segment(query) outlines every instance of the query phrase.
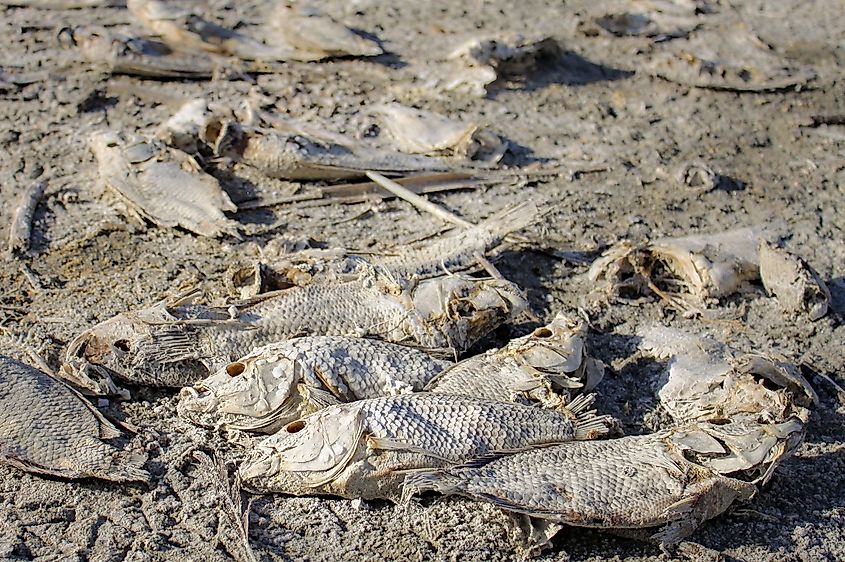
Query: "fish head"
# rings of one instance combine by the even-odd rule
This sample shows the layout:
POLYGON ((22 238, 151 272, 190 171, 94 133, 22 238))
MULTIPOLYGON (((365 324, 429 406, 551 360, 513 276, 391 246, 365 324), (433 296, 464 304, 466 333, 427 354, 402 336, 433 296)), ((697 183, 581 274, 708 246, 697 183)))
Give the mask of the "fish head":
POLYGON ((180 415, 192 422, 205 427, 223 426, 241 430, 269 432, 302 416, 307 405, 298 385, 302 378, 302 368, 298 361, 282 355, 258 351, 224 367, 195 385, 182 389, 177 409, 180 415))
POLYGON ((91 391, 95 391, 99 385, 98 380, 109 380, 114 377, 129 381, 133 381, 132 372, 138 368, 153 369, 157 367, 151 358, 141 357, 147 353, 144 344, 149 340, 154 324, 174 320, 164 306, 154 306, 140 311, 120 314, 96 325, 80 334, 69 343, 65 353, 62 370, 68 379, 91 391))
POLYGON ((318 493, 332 483, 351 462, 356 453, 365 441, 362 437, 364 422, 363 408, 358 403, 326 407, 320 411, 289 423, 272 436, 259 443, 241 465, 240 474, 245 486, 258 492, 275 492, 299 495, 318 493))
POLYGON ((529 308, 527 300, 520 289, 514 284, 504 280, 494 279, 481 279, 459 276, 449 276, 422 281, 414 291, 412 297, 414 309, 430 324, 440 325, 448 339, 456 348, 465 349, 503 323, 512 319, 529 308))

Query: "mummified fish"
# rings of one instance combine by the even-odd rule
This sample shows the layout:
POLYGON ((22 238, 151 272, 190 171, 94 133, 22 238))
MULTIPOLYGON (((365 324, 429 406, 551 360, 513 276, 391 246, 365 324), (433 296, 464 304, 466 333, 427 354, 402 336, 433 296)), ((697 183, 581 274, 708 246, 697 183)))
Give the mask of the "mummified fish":
POLYGON ((289 45, 293 48, 308 53, 313 53, 315 58, 354 56, 376 56, 384 53, 378 43, 354 32, 314 6, 300 3, 283 2, 273 10, 273 24, 278 32, 273 40, 289 45))
POLYGON ((132 211, 160 226, 174 227, 179 226, 198 234, 208 236, 218 236, 224 234, 237 235, 236 223, 226 218, 223 212, 238 210, 216 179, 200 170, 193 158, 180 150, 166 146, 156 141, 129 137, 117 132, 107 131, 94 134, 90 140, 90 146, 97 159, 99 172, 105 183, 116 192, 132 211))
POLYGON ((717 341, 662 326, 643 328, 640 347, 647 353, 660 359, 669 359, 666 374, 661 380, 658 396, 663 407, 677 423, 749 419, 761 423, 779 423, 795 415, 807 417, 808 407, 818 400, 815 391, 797 369, 782 358, 765 356, 761 354, 738 354, 717 341))
POLYGON ((802 312, 807 314, 812 321, 818 320, 827 313, 831 297, 829 289, 815 270, 802 258, 765 240, 761 240, 759 254, 761 279, 768 293, 774 295, 783 309, 793 313, 802 312))
POLYGON ((330 405, 364 399, 395 395, 420 390, 449 363, 435 359, 421 350, 371 339, 336 336, 309 336, 273 344, 258 348, 195 385, 182 390, 178 410, 181 416, 198 425, 273 433, 283 425, 330 405))
POLYGON ((213 58, 205 53, 194 54, 176 53, 164 43, 151 39, 115 34, 104 28, 86 26, 82 27, 67 27, 60 30, 58 37, 63 47, 76 49, 86 62, 103 68, 112 74, 120 74, 160 79, 174 78, 183 79, 209 79, 224 65, 222 61, 213 58))
POLYGON ((578 394, 589 391, 599 383, 603 374, 602 366, 587 355, 585 345, 586 328, 584 324, 559 312, 551 323, 526 336, 515 339, 502 348, 466 359, 443 371, 428 384, 426 390, 434 393, 459 394, 500 401, 510 401, 527 404, 536 403, 548 408, 559 408, 567 404, 578 394))
POLYGON ((483 458, 460 467, 410 474, 405 480, 403 495, 405 499, 423 491, 431 490, 446 494, 455 494, 490 502, 505 510, 558 524, 613 529, 646 529, 663 527, 650 538, 664 546, 675 544, 693 533, 702 522, 723 513, 736 499, 750 499, 756 492, 755 482, 764 483, 779 462, 791 453, 802 440, 804 427, 801 420, 794 418, 777 425, 739 424, 716 425, 703 423, 682 426, 652 434, 597 441, 576 441, 501 457, 483 458))
POLYGON ((592 401, 585 398, 573 404, 569 417, 558 412, 518 404, 494 402, 463 396, 417 393, 362 401, 330 407, 291 423, 256 446, 239 469, 245 486, 259 492, 277 492, 296 495, 329 494, 352 498, 374 498, 397 499, 407 471, 449 466, 495 451, 515 451, 577 439, 593 438, 607 432, 607 419, 585 410, 592 401))
POLYGON ((527 303, 518 288, 510 282, 453 276, 424 281, 407 291, 374 271, 348 282, 297 286, 233 304, 228 308, 199 305, 180 300, 169 303, 165 301, 144 309, 123 313, 82 333, 69 344, 62 373, 70 381, 94 392, 116 388, 110 381, 112 375, 130 383, 166 386, 186 386, 195 383, 259 346, 303 335, 335 335, 372 336, 388 341, 435 349, 463 351, 494 328, 527 309, 527 303))
POLYGON ((63 383, 32 367, 6 356, 0 355, 0 460, 28 472, 66 478, 97 478, 115 481, 148 481, 150 476, 142 467, 144 458, 120 450, 106 441, 119 437, 121 433, 81 396, 63 383))
POLYGON ((737 291, 745 282, 759 278, 758 244, 762 236, 761 229, 743 228, 714 235, 695 235, 677 238, 663 238, 641 247, 625 242, 615 245, 593 264, 587 274, 591 281, 604 281, 607 289, 612 295, 630 296, 650 292, 656 293, 684 311, 698 312, 708 301, 725 297, 737 291))
POLYGON ((261 261, 250 267, 232 269, 226 282, 243 298, 292 285, 303 285, 313 283, 334 283, 356 277, 362 269, 375 266, 385 271, 400 284, 409 285, 420 280, 479 268, 480 259, 503 243, 506 236, 535 222, 541 214, 533 203, 524 203, 496 214, 473 227, 453 232, 428 242, 362 255, 336 248, 324 249, 307 249, 294 252, 276 250, 268 243, 261 261))
POLYGON ((426 172, 444 172, 450 170, 450 165, 436 158, 368 148, 359 150, 335 143, 307 136, 274 131, 269 131, 241 125, 232 121, 209 122, 202 139, 212 147, 217 155, 227 157, 255 168, 268 177, 291 180, 322 180, 347 179, 364 177, 367 170, 391 174, 404 174, 426 172))

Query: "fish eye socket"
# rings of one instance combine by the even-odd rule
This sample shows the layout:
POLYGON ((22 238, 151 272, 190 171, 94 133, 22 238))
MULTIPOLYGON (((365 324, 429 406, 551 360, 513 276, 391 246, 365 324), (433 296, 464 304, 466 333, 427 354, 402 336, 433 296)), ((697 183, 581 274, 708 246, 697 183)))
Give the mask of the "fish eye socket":
POLYGON ((234 362, 227 365, 226 370, 227 374, 232 377, 235 377, 241 374, 245 371, 245 365, 240 362, 234 362))
POLYGON ((296 421, 292 422, 285 426, 285 431, 289 433, 296 433, 300 431, 305 428, 305 422, 301 420, 296 421))
POLYGON ((130 345, 128 340, 122 339, 120 340, 116 340, 113 344, 114 347, 124 352, 129 352, 130 350, 130 345))
POLYGON ((552 336, 552 331, 547 328, 543 327, 536 330, 535 330, 533 335, 536 337, 541 338, 547 338, 552 336))

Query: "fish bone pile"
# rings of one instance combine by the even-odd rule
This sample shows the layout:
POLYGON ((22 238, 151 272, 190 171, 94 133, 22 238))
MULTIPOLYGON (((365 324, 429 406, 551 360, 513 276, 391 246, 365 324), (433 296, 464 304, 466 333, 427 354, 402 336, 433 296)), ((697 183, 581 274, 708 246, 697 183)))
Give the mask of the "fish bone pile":
MULTIPOLYGON (((606 369, 587 349, 588 323, 577 313, 563 311, 498 348, 467 355, 499 327, 534 321, 524 290, 500 275, 488 258, 509 245, 530 243, 516 233, 543 219, 544 209, 536 203, 523 203, 425 242, 372 254, 309 244, 268 243, 254 265, 234 268, 217 284, 231 296, 218 303, 193 290, 125 311, 78 334, 64 349, 61 368, 49 374, 8 355, 23 346, 0 339, 0 459, 21 469, 49 476, 147 482, 144 454, 115 444, 122 431, 89 402, 89 397, 132 398, 128 385, 179 388, 178 415, 189 423, 219 431, 243 450, 237 473, 246 490, 256 494, 323 495, 406 502, 425 492, 464 496, 529 518, 544 543, 563 525, 642 531, 642 537, 668 548, 688 538, 702 522, 755 495, 801 442, 816 395, 797 367, 781 357, 743 352, 724 343, 655 324, 641 327, 639 353, 665 364, 656 398, 672 424, 653 434, 623 436, 618 421, 593 409, 606 369)), ((209 237, 242 238, 235 205, 210 169, 224 161, 235 174, 248 169, 266 179, 334 182, 386 175, 430 174, 441 181, 494 175, 507 143, 480 126, 394 103, 374 106, 395 146, 360 150, 353 141, 305 119, 273 115, 248 99, 227 105, 197 99, 186 101, 170 119, 146 134, 98 129, 89 138, 105 198, 133 219, 209 237)), ((382 47, 322 13, 285 4, 265 26, 227 29, 185 8, 155 0, 127 0, 127 10, 149 36, 130 37, 92 28, 62 29, 60 41, 112 74, 194 80, 240 73, 272 73, 283 62, 380 56, 382 47)), ((813 321, 825 315, 831 294, 807 262, 782 247, 774 231, 754 225, 736 231, 613 245, 594 261, 586 275, 595 284, 587 308, 653 297, 688 317, 702 316, 758 279, 788 314, 807 314, 813 321)), ((785 67, 747 32, 733 34, 730 42, 692 34, 706 14, 668 14, 652 10, 632 19, 610 14, 594 23, 611 34, 662 38, 646 68, 655 75, 695 86, 754 91, 800 84, 813 76, 785 67), (760 75, 744 70, 755 59, 779 72, 760 75), (747 57, 704 52, 712 44, 747 57), (731 71, 705 72, 713 58, 731 71)), ((560 50, 552 39, 519 37, 477 38, 455 49, 431 83, 444 92, 481 95, 498 74, 560 50)), ((686 171, 683 182, 709 185, 716 181, 706 166, 686 171)), ((28 224, 13 226, 13 247, 25 252, 28 224)))

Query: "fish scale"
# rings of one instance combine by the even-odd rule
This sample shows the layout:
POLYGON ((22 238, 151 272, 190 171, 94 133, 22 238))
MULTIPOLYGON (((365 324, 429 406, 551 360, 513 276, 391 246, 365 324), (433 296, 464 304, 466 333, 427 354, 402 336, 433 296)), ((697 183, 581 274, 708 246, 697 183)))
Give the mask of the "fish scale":
POLYGON ((141 468, 142 460, 122 453, 115 447, 101 440, 118 437, 121 433, 89 404, 70 388, 45 373, 11 358, 0 355, 0 459, 19 468, 32 472, 67 478, 93 477, 118 481, 146 481, 150 476, 141 468))
MULTIPOLYGON (((424 491, 434 491, 489 501, 503 509, 554 522, 577 526, 623 529, 636 529, 667 526, 652 537, 665 545, 676 543, 690 534, 705 520, 720 514, 736 499, 749 499, 756 491, 755 484, 721 474, 716 470, 689 460, 687 450, 702 449, 700 437, 707 426, 690 425, 641 436, 632 436, 603 441, 575 441, 554 446, 495 458, 482 458, 460 467, 412 474, 405 480, 403 499, 424 491)), ((717 443, 716 448, 706 454, 716 459, 731 455, 717 443)), ((771 450, 776 454, 769 461, 777 465, 785 451, 774 445, 771 450)), ((797 439, 795 428, 783 426, 793 435, 787 439, 797 439)))
POLYGON ((281 492, 295 495, 325 493, 349 497, 397 499, 406 471, 454 465, 495 451, 515 451, 577 439, 592 438, 607 432, 608 418, 584 410, 591 402, 583 399, 566 417, 558 412, 517 404, 489 401, 465 396, 416 393, 360 401, 330 407, 292 423, 259 444, 240 468, 245 484, 257 491, 281 492))
POLYGON ((338 336, 308 336, 261 347, 208 377, 190 388, 182 389, 178 412, 191 422, 208 427, 222 426, 271 433, 289 422, 333 403, 346 402, 420 390, 448 364, 434 359, 423 351, 373 339, 338 336))

